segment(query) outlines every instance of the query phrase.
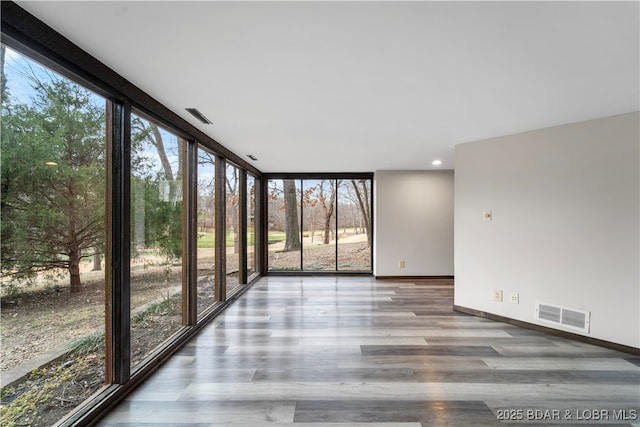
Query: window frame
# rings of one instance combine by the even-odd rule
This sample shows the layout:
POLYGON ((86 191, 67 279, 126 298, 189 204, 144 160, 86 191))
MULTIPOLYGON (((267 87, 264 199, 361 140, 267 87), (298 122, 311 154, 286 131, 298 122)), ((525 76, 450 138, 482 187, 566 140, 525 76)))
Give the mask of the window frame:
MULTIPOLYGON (((183 302, 182 327, 132 371, 130 364, 130 316, 131 180, 131 112, 156 123, 186 141, 183 187, 183 253, 191 253, 196 246, 197 154, 198 144, 216 155, 216 168, 222 167, 222 174, 216 169, 216 181, 224 184, 224 167, 227 161, 238 167, 242 174, 250 173, 260 181, 262 173, 252 164, 223 146, 64 37, 13 2, 4 0, 1 4, 1 43, 107 99, 106 181, 105 304, 105 386, 59 421, 57 425, 90 425, 103 416, 229 304, 226 294, 224 275, 217 275, 217 293, 223 297, 197 319, 195 258, 186 256, 183 262, 183 302)), ((224 218, 224 197, 218 197, 222 203, 216 201, 216 218, 224 218)), ((224 250, 220 252, 216 243, 216 266, 224 266, 224 250)), ((247 290, 249 286, 240 286, 235 296, 247 290)), ((246 247, 241 242, 241 252, 246 253, 246 247)))
MULTIPOLYGON (((261 224, 260 228, 263 232, 260 238, 260 251, 261 276, 286 276, 353 275, 362 275, 369 276, 373 275, 374 257, 373 244, 370 248, 371 270, 342 270, 338 268, 338 241, 335 246, 335 270, 304 270, 304 245, 300 251, 300 270, 290 271, 269 270, 268 237, 268 184, 270 180, 283 180, 288 179, 299 180, 302 186, 305 180, 334 180, 345 179, 366 179, 371 181, 370 191, 371 217, 370 229, 373 243, 374 223, 374 191, 373 187, 374 173, 370 172, 345 172, 341 173, 263 173, 261 179, 261 199, 260 203, 261 209, 261 224)), ((335 225, 338 226, 338 191, 336 187, 336 204, 334 214, 335 225)), ((300 227, 302 234, 304 217, 304 209, 301 205, 300 213, 301 221, 300 227)))

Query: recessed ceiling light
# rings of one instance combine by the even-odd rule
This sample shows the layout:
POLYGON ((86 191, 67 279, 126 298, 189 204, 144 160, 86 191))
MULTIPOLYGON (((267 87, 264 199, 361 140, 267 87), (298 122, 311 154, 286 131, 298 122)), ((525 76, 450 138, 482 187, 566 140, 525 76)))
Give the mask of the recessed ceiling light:
POLYGON ((438 166, 442 165, 443 162, 441 160, 437 159, 432 162, 433 167, 434 166, 438 166))

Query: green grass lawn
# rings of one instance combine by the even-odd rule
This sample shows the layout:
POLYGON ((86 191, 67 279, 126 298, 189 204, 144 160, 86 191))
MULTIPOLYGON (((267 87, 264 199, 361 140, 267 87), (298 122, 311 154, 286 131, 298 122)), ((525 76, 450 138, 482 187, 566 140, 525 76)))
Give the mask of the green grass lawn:
MULTIPOLYGON (((213 229, 208 229, 205 231, 200 231, 198 236, 197 247, 200 248, 215 248, 215 237, 213 229)), ((234 233, 232 229, 228 229, 226 235, 226 246, 229 247, 234 245, 234 233)), ((252 229, 248 229, 249 241, 249 245, 253 245, 254 243, 255 236, 252 229)))
POLYGON ((275 231, 269 231, 268 236, 268 244, 272 244, 277 243, 283 241, 286 237, 285 232, 275 231))
MULTIPOLYGON (((208 229, 205 231, 200 231, 199 234, 197 246, 199 248, 215 248, 215 238, 213 229, 208 229)), ((274 244, 285 240, 286 236, 284 231, 269 231, 268 236, 268 244, 274 244)), ((234 242, 234 235, 233 230, 229 229, 226 235, 226 247, 233 246, 234 242)), ((255 237, 254 233, 252 233, 253 229, 248 229, 249 241, 249 245, 253 245, 255 237)), ((340 229, 341 233, 354 232, 354 229, 340 229)))

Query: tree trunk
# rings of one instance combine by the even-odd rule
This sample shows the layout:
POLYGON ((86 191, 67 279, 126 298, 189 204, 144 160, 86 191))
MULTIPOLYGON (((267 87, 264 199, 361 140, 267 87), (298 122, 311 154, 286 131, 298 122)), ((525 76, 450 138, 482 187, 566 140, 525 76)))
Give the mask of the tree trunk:
POLYGON ((325 217, 324 228, 324 238, 323 243, 325 244, 329 244, 330 240, 331 228, 331 219, 333 211, 333 204, 331 204, 329 210, 328 208, 327 213, 325 217))
POLYGON ((301 249, 300 234, 300 230, 298 218, 296 189, 294 180, 283 180, 284 199, 285 211, 285 246, 284 251, 295 251, 301 249))
POLYGON ((351 205, 351 209, 350 209, 352 217, 352 222, 355 232, 356 235, 360 234, 359 233, 359 226, 358 219, 353 208, 353 205, 351 205))
POLYGON ((227 166, 227 172, 225 175, 225 180, 227 191, 226 197, 227 209, 227 218, 231 218, 231 224, 234 235, 234 253, 240 253, 239 221, 239 203, 238 188, 239 182, 238 173, 238 169, 234 167, 232 168, 233 176, 230 180, 229 175, 228 177, 229 169, 227 166))
POLYGON ((80 261, 80 256, 79 251, 74 250, 69 253, 69 265, 68 269, 70 277, 70 293, 76 293, 81 292, 82 288, 82 284, 81 284, 79 267, 80 261))
POLYGON ((363 183, 363 191, 360 191, 358 184, 355 180, 351 180, 352 184, 357 197, 360 209, 364 222, 365 231, 367 235, 367 239, 369 247, 372 247, 372 242, 370 214, 369 193, 367 185, 363 183))
POLYGON ((173 181, 174 177, 172 171, 171 165, 168 159, 159 128, 154 124, 150 124, 151 129, 153 134, 153 140, 158 152, 164 172, 166 181, 173 181))
POLYGON ((239 216, 238 209, 237 205, 234 205, 232 215, 233 215, 232 220, 232 227, 234 235, 234 253, 240 253, 240 247, 239 224, 239 216))
POLYGON ((329 198, 330 198, 328 206, 324 197, 324 179, 320 184, 320 193, 319 198, 325 214, 324 225, 324 238, 323 243, 328 245, 330 241, 331 231, 331 219, 334 212, 336 191, 336 187, 334 180, 329 181, 331 190, 329 198))
POLYGON ((184 159, 186 153, 188 141, 184 138, 178 137, 178 153, 179 157, 178 164, 178 170, 175 179, 183 179, 183 167, 185 162, 184 159))
POLYGON ((100 253, 95 253, 93 259, 93 266, 92 271, 101 271, 101 265, 102 257, 100 253))

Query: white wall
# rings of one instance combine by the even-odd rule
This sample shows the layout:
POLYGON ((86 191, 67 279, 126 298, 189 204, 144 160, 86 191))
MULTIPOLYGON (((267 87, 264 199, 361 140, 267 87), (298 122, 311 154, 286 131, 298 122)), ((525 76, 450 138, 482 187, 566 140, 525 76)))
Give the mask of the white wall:
POLYGON ((639 239, 640 234, 639 117, 637 112, 460 145, 456 146, 455 197, 455 304, 545 326, 550 324, 534 319, 534 303, 538 301, 591 312, 591 330, 588 336, 638 348, 640 344, 640 262, 639 239), (492 289, 503 289, 505 301, 500 303, 492 301, 492 289), (510 292, 519 292, 519 305, 508 303, 510 292), (493 221, 484 221, 482 213, 487 210, 493 211, 493 221))
POLYGON ((428 276, 453 275, 453 240, 453 200, 454 178, 453 171, 376 171, 374 178, 374 254, 374 274, 378 276, 428 276), (399 268, 399 260, 405 260, 405 268, 399 268))

